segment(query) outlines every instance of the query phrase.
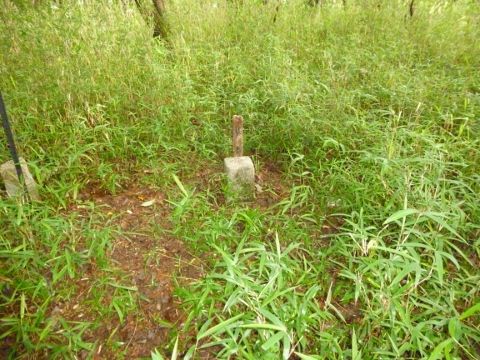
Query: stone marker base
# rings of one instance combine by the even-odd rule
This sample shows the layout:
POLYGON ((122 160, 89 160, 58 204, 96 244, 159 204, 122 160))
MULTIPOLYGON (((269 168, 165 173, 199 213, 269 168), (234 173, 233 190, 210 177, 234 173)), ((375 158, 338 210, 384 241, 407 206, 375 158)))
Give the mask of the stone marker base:
MULTIPOLYGON (((13 161, 8 161, 0 166, 0 174, 3 180, 8 197, 18 197, 24 195, 24 190, 18 179, 14 163, 13 161)), ((34 180, 28 168, 26 161, 22 158, 20 158, 20 163, 23 173, 26 186, 31 200, 39 201, 40 199, 38 192, 37 185, 34 180)))
POLYGON ((255 181, 255 174, 254 165, 250 157, 246 156, 242 156, 240 157, 230 157, 224 159, 224 167, 231 186, 230 187, 234 196, 239 196, 243 198, 247 197, 248 198, 253 197, 255 181))

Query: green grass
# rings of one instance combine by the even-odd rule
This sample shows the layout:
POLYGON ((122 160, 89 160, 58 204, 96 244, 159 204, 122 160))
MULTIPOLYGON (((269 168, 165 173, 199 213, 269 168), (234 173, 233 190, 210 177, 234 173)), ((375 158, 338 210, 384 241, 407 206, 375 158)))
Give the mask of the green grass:
MULTIPOLYGON (((0 200, 0 339, 12 341, 10 357, 44 356, 70 359, 84 350, 92 358, 100 344, 86 341, 84 334, 112 317, 121 321, 138 310, 138 300, 131 290, 109 286, 119 279, 127 288, 130 281, 116 271, 107 254, 119 229, 90 204, 88 217, 70 209, 88 187, 116 194, 133 183, 161 188, 169 197, 171 229, 159 231, 182 240, 206 263, 207 274, 191 286, 179 285, 177 292, 187 315, 186 325, 172 330, 170 344, 158 349, 155 356, 200 358, 206 349, 219 358, 264 359, 384 359, 388 358, 473 359, 480 357, 480 124, 480 7, 476 1, 418 1, 413 19, 408 17, 407 1, 342 1, 325 1, 321 8, 305 6, 306 1, 292 0, 281 6, 273 23, 275 3, 264 6, 261 1, 168 1, 169 41, 153 40, 151 27, 132 4, 66 1, 60 5, 5 0, 0 11, 0 84, 20 149, 41 186, 42 203, 19 206, 12 200, 0 200), (230 153, 230 122, 233 114, 242 114, 246 121, 246 153, 252 155, 259 171, 271 163, 281 170, 286 196, 266 210, 247 204, 222 201, 221 160, 230 153), (57 303, 75 300, 85 267, 94 264, 101 276, 83 300, 96 318, 72 322, 50 314, 57 303), (217 174, 200 183, 195 176, 206 168, 217 174), (336 217, 336 231, 323 230, 336 217), (108 293, 110 305, 101 301, 108 293)), ((108 347, 123 354, 113 335, 108 347)), ((0 148, 0 162, 8 160, 8 150, 0 148)))

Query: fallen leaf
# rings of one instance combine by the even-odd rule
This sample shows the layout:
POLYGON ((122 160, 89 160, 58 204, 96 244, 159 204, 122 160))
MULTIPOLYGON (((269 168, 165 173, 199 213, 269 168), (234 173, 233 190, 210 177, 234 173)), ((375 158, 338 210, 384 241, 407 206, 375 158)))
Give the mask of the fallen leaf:
POLYGON ((156 201, 157 200, 153 199, 142 203, 141 206, 144 207, 148 207, 153 205, 156 201))

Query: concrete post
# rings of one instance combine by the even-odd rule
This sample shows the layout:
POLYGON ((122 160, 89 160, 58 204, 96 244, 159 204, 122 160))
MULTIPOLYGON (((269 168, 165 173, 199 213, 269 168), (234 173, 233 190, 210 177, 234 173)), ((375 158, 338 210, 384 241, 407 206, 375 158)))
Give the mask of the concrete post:
POLYGON ((233 157, 224 158, 224 164, 225 170, 233 191, 239 195, 251 197, 254 191, 255 175, 254 164, 250 157, 246 156, 243 156, 243 120, 242 116, 234 115, 232 121, 232 133, 233 157))

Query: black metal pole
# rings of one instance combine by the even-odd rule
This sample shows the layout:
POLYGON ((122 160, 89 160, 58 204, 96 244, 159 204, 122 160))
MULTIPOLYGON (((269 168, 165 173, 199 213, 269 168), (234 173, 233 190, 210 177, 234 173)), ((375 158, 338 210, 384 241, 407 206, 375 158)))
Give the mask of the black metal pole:
POLYGON ((23 184, 23 173, 17 151, 13 135, 8 118, 5 105, 3 99, 1 92, 0 93, 0 115, 2 119, 2 123, 6 136, 8 144, 9 149, 13 160, 18 178, 21 184, 23 184))

